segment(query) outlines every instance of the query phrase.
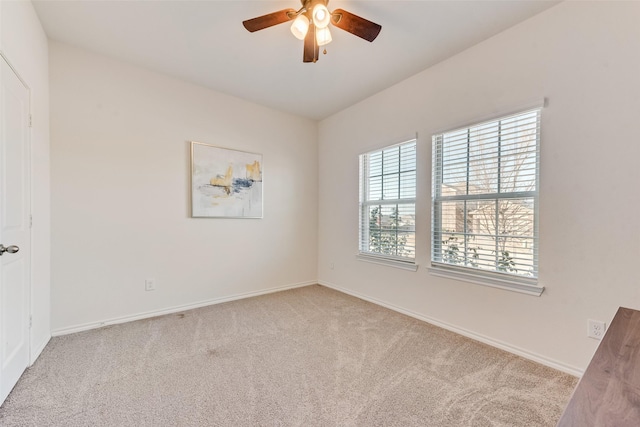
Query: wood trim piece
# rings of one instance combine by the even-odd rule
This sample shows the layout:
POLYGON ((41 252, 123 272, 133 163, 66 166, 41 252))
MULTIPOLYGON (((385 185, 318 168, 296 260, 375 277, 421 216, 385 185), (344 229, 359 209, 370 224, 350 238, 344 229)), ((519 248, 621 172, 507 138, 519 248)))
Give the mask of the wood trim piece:
POLYGON ((620 307, 584 374, 577 386, 557 426, 561 427, 640 426, 640 311, 620 307))

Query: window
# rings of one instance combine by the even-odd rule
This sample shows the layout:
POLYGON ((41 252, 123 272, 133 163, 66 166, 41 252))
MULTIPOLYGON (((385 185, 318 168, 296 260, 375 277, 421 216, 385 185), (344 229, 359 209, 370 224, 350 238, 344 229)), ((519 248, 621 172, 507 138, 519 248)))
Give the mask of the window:
POLYGON ((535 283, 538 275, 538 234, 537 227, 540 108, 514 115, 433 136, 432 247, 432 267, 450 269, 492 277, 509 282, 523 282, 535 283))
POLYGON ((359 250, 360 254, 390 260, 413 263, 415 258, 415 209, 416 187, 416 139, 407 142, 360 155, 360 223, 359 250))

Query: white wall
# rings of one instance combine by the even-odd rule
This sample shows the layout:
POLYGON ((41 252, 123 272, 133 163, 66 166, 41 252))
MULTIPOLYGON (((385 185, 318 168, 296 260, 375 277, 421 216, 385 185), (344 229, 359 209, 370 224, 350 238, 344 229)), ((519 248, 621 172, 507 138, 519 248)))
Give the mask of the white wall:
POLYGON ((610 321, 619 305, 640 309, 640 281, 635 267, 640 260, 640 228, 637 221, 640 208, 639 173, 640 144, 637 128, 640 106, 640 2, 565 2, 409 79, 319 123, 320 220, 319 225, 319 282, 399 308, 576 374, 585 368, 599 342, 586 337, 587 318, 610 321), (542 112, 540 215, 540 284, 547 288, 540 298, 429 275, 431 134, 475 121, 546 96, 550 105, 542 112), (415 273, 357 261, 358 193, 357 154, 403 140, 415 131, 419 132, 417 225, 419 270, 415 273))
POLYGON ((52 328, 56 334, 182 306, 281 287, 315 283, 317 276, 317 124, 225 95, 56 42, 50 42, 52 177, 52 328), (189 144, 191 140, 264 154, 264 219, 193 219, 189 217, 189 144), (155 278, 158 289, 149 293, 144 290, 144 278, 155 278))
POLYGON ((0 48, 30 89, 33 124, 31 131, 32 161, 32 213, 33 217, 32 240, 32 274, 31 305, 33 320, 31 338, 31 362, 35 360, 50 338, 50 188, 49 149, 49 91, 48 68, 48 41, 30 2, 2 1, 0 5, 0 48))

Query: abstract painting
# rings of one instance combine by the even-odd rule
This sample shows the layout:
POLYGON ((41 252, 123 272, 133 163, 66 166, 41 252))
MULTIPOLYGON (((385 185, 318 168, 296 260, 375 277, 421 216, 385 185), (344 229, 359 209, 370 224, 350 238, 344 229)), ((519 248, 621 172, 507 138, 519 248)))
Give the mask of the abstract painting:
POLYGON ((251 153, 224 148, 197 142, 191 142, 191 210, 192 217, 258 218, 262 218, 263 200, 262 171, 262 154, 251 153))

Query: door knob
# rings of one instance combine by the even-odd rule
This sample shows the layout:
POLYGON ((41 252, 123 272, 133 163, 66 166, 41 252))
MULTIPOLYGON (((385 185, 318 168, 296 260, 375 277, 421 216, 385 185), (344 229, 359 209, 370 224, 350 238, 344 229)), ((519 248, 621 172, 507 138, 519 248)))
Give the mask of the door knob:
POLYGON ((19 251, 19 247, 14 245, 11 245, 7 247, 3 246, 5 245, 0 244, 0 256, 1 256, 6 252, 13 254, 19 251))

